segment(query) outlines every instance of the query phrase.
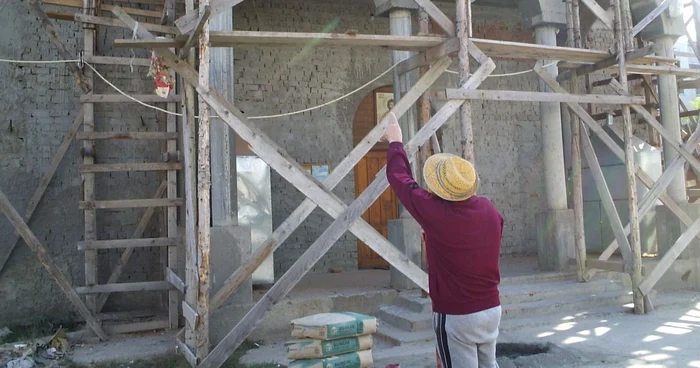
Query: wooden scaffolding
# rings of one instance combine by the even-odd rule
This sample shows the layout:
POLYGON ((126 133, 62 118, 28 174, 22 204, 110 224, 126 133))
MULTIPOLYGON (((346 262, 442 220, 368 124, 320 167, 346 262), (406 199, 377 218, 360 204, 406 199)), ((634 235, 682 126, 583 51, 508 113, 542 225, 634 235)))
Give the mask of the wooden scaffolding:
MULTIPOLYGON (((162 10, 150 12, 86 0, 83 4, 66 0, 49 0, 45 3, 83 8, 80 14, 48 13, 54 18, 85 23, 85 61, 129 65, 122 59, 94 55, 88 47, 94 44, 94 25, 120 27, 133 30, 135 38, 115 41, 115 47, 149 48, 178 75, 179 86, 177 95, 165 101, 152 96, 138 96, 146 101, 165 103, 169 112, 179 108, 182 130, 176 133, 177 119, 169 114, 164 132, 132 133, 118 138, 137 139, 158 139, 166 141, 165 162, 139 165, 101 165, 93 163, 95 140, 116 138, 112 133, 94 132, 92 104, 125 102, 121 96, 93 95, 94 77, 89 69, 73 71, 84 93, 82 114, 84 150, 83 178, 84 182, 85 240, 80 246, 86 251, 86 285, 78 287, 69 286, 25 222, 0 192, 0 207, 27 243, 31 246, 99 337, 106 338, 98 313, 110 291, 169 290, 169 317, 160 327, 178 328, 178 291, 185 294, 181 308, 186 324, 178 335, 179 346, 193 367, 219 368, 253 330, 275 303, 279 302, 346 231, 350 231, 427 293, 427 274, 360 217, 388 186, 384 169, 349 206, 331 192, 380 138, 389 121, 384 117, 322 183, 316 180, 231 103, 209 86, 208 52, 211 47, 300 46, 312 40, 330 46, 369 46, 419 52, 395 66, 400 74, 421 68, 421 77, 391 110, 399 118, 424 97, 429 88, 448 67, 454 55, 459 59, 459 88, 445 90, 447 101, 433 116, 423 116, 419 129, 404 146, 410 157, 426 158, 415 154, 453 114, 459 110, 463 155, 473 156, 471 120, 467 103, 472 100, 556 102, 566 104, 571 114, 575 237, 579 281, 586 282, 600 269, 631 275, 635 312, 644 313, 651 308, 647 295, 700 230, 700 219, 691 218, 664 190, 687 162, 692 169, 700 173, 700 162, 695 154, 698 147, 699 129, 679 141, 657 121, 654 111, 658 101, 652 76, 667 74, 699 79, 700 71, 677 67, 677 59, 652 55, 650 46, 635 48, 635 36, 669 6, 668 0, 633 27, 628 0, 613 0, 614 17, 610 18, 593 0, 582 0, 615 34, 614 54, 582 48, 578 0, 566 0, 568 48, 472 38, 471 31, 471 6, 469 1, 457 0, 456 24, 429 0, 414 0, 443 33, 419 36, 270 32, 209 32, 208 17, 240 4, 243 0, 200 0, 196 9, 194 0, 185 0, 185 11, 177 14, 174 0, 147 0, 162 5, 162 10), (210 153, 209 114, 214 113, 250 145, 253 151, 308 198, 277 228, 265 244, 255 251, 227 280, 219 292, 209 296, 210 153), (210 350, 208 325, 210 313, 234 293, 270 253, 274 252, 317 206, 336 219, 324 232, 218 345, 210 350), (112 276, 129 260, 129 248, 158 245, 167 249, 168 268, 165 281, 135 285, 117 284, 113 277, 107 285, 97 285, 94 255, 97 248, 127 248, 112 276), (167 226, 161 239, 135 239, 103 242, 95 240, 94 211, 115 206, 148 207, 167 207, 167 226), (653 270, 643 275, 639 219, 660 201, 688 227, 653 270), (94 174, 114 170, 160 170, 166 173, 163 184, 152 200, 95 202, 94 174), (559 68, 567 70, 556 77, 546 71, 541 61, 533 70, 552 92, 529 92, 478 90, 481 83, 494 71, 496 58, 539 60, 557 60, 559 68), (582 164, 585 157, 616 238, 598 259, 587 259, 583 221, 582 164), (658 144, 658 133, 679 156, 666 164, 663 175, 656 181, 635 163, 632 128, 632 112, 653 128, 652 144, 658 144), (616 157, 625 162, 629 205, 629 219, 620 219, 589 136, 594 133, 616 157), (613 133, 625 143, 622 147, 605 131, 584 104, 618 105, 603 116, 621 115, 623 127, 611 126, 613 133), (173 267, 177 243, 185 242, 186 269, 184 280, 173 267), (594 71, 612 68, 617 69, 617 78, 591 82, 588 77, 594 71), (642 78, 647 92, 644 97, 630 94, 628 81, 642 78), (176 205, 185 205, 184 234, 177 234, 176 205), (183 169, 185 198, 176 198, 176 171, 183 169), (617 95, 592 94, 594 86, 610 86, 617 95), (641 200, 635 191, 637 180, 650 189, 641 200), (132 16, 155 17, 161 21, 137 22, 132 16), (182 164, 176 150, 176 138, 182 139, 182 164), (618 248, 623 257, 622 263, 609 260, 618 248), (480 65, 473 74, 469 72, 469 57, 480 65), (577 88, 582 77, 587 80, 585 93, 577 88), (88 294, 85 304, 75 293, 88 294), (168 34, 170 38, 156 38, 153 33, 168 34)), ((38 3, 33 3, 36 12, 51 29, 50 21, 38 3)), ((53 42, 61 49, 60 39, 53 42)))

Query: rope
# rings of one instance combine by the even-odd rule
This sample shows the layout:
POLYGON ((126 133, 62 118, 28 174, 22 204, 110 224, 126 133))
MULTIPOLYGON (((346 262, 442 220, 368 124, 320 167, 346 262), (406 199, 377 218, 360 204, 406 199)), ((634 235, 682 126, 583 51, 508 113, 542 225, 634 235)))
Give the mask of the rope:
MULTIPOLYGON (((317 106, 291 112, 271 115, 255 116, 246 117, 250 120, 267 119, 283 117, 296 115, 315 110, 331 105, 349 97, 358 92, 364 89, 378 80, 393 70, 401 62, 397 62, 388 69, 370 81, 350 92, 342 96, 317 106)), ((136 103, 148 108, 170 115, 182 117, 183 114, 170 111, 143 102, 121 90, 100 73, 90 64, 83 61, 96 75, 108 85, 120 94, 126 97, 136 103)), ((81 59, 73 60, 59 60, 39 61, 0 59, 0 62, 20 64, 57 64, 62 63, 81 62, 81 59)), ((534 67, 533 69, 510 73, 500 74, 492 74, 488 77, 502 77, 515 76, 529 73, 534 71, 534 67)), ((546 67, 556 65, 557 61, 543 66, 546 67)), ((454 74, 458 74, 458 72, 447 70, 446 72, 454 74)), ((217 116, 210 116, 213 118, 217 118, 217 116)), ((194 118, 200 118, 198 115, 194 118)))

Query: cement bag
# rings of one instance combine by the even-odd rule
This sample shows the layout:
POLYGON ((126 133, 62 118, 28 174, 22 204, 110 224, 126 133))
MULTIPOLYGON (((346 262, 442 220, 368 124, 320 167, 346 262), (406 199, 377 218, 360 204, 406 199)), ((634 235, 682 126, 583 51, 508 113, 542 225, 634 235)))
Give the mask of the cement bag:
POLYGON ((307 359, 320 358, 339 355, 354 352, 370 349, 372 346, 372 336, 370 335, 355 337, 349 337, 332 340, 327 340, 307 339, 292 341, 286 343, 287 355, 287 359, 307 359))
POLYGON ((372 350, 364 350, 366 351, 361 351, 342 355, 319 359, 305 360, 293 360, 287 368, 364 368, 371 367, 373 363, 372 350))
POLYGON ((335 339, 343 337, 359 336, 376 333, 377 329, 377 318, 350 312, 343 312, 341 313, 322 313, 298 319, 291 321, 292 325, 292 337, 311 338, 324 340, 335 339))

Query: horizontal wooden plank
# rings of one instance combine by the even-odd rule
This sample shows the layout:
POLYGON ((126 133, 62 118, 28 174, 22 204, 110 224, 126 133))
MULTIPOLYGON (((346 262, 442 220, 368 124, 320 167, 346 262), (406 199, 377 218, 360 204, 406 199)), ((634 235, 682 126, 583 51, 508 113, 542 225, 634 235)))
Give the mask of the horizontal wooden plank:
POLYGON ((696 89, 700 88, 700 79, 689 79, 687 80, 679 80, 678 83, 678 88, 679 90, 688 89, 696 89))
POLYGON ((82 294, 113 293, 114 292, 129 292, 152 291, 170 290, 174 288, 168 281, 155 281, 153 282, 139 282, 125 283, 107 284, 90 286, 76 287, 75 289, 77 293, 82 294))
MULTIPOLYGON (((401 36, 360 34, 354 35, 331 33, 269 32, 245 31, 233 31, 225 32, 215 31, 210 33, 211 47, 232 47, 289 46, 302 47, 307 45, 311 42, 318 43, 314 47, 325 46, 375 46, 390 49, 426 49, 438 46, 450 39, 446 37, 436 36, 401 36)), ((472 38, 473 44, 491 58, 502 58, 528 60, 551 60, 570 61, 582 63, 593 63, 608 59, 611 55, 604 51, 541 45, 525 43, 472 38)), ((122 47, 161 48, 180 47, 184 45, 187 39, 186 35, 170 40, 133 40, 129 39, 115 40, 114 46, 122 47)), ((660 63, 671 64, 677 61, 672 58, 665 58, 654 56, 646 56, 629 61, 629 64, 641 64, 660 63)))
MULTIPOLYGON (((162 12, 139 9, 127 7, 120 8, 128 14, 160 19, 162 12)), ((68 7, 75 8, 83 8, 83 2, 80 0, 44 0, 41 2, 45 5, 51 5, 68 7)), ((101 5, 100 10, 104 12, 111 12, 114 7, 113 5, 108 5, 104 4, 106 5, 101 5)))
POLYGON ((642 97, 630 97, 615 95, 577 95, 565 93, 534 92, 524 91, 492 90, 474 90, 452 89, 446 89, 446 99, 492 100, 504 101, 537 102, 563 102, 584 103, 607 104, 643 104, 646 100, 642 97))
POLYGON ((696 78, 700 77, 700 70, 687 68, 682 68, 674 66, 662 65, 629 65, 627 68, 627 72, 630 74, 636 73, 649 74, 654 74, 675 75, 678 77, 689 77, 696 78))
POLYGON ((153 309, 149 310, 141 310, 120 312, 116 312, 98 313, 96 318, 101 321, 109 321, 130 320, 136 318, 152 317, 156 316, 163 315, 163 311, 153 309))
MULTIPOLYGON (((91 24, 121 28, 129 28, 124 23, 119 20, 114 18, 94 16, 82 14, 74 14, 74 20, 82 23, 91 24)), ((181 35, 177 27, 167 26, 143 22, 139 22, 139 27, 143 27, 148 30, 155 33, 174 35, 181 35)))
POLYGON ((126 200, 89 201, 79 201, 79 209, 113 209, 136 208, 159 207, 171 207, 180 206, 183 204, 183 200, 179 198, 172 199, 148 199, 126 200))
POLYGON ((84 164, 79 166, 79 172, 84 173, 98 173, 121 172, 157 171, 181 170, 183 167, 182 163, 174 162, 176 163, 128 163, 106 164, 84 164))
POLYGON ((174 140, 179 138, 178 132, 78 132, 76 136, 77 140, 174 140))
POLYGON ((168 281, 171 285, 182 293, 184 294, 185 292, 185 284, 182 280, 172 269, 168 267, 166 272, 166 276, 168 281))
POLYGON ((153 247, 175 246, 180 245, 183 243, 181 238, 146 238, 144 239, 126 239, 106 240, 84 241, 78 243, 78 250, 113 249, 130 248, 153 247))
POLYGON ((84 58, 87 63, 98 65, 121 65, 128 66, 132 65, 136 66, 149 67, 151 63, 151 59, 139 58, 134 58, 133 60, 130 58, 115 57, 101 56, 87 56, 84 58))
POLYGON ((194 353, 189 348, 181 339, 180 337, 176 337, 176 341, 178 348, 182 353, 185 357, 188 362, 192 367, 196 367, 198 363, 198 361, 194 353))
POLYGON ((110 325, 104 326, 105 331, 110 335, 123 334, 146 331, 150 331, 159 330, 165 329, 169 327, 169 319, 162 319, 150 321, 124 324, 108 326, 110 325))
POLYGON ((46 11, 47 16, 52 19, 58 20, 69 21, 74 21, 74 13, 66 12, 46 11))
POLYGON ((120 5, 124 3, 143 4, 147 4, 159 6, 161 7, 164 6, 164 0, 107 0, 107 2, 114 3, 114 2, 118 3, 122 3, 120 5))
MULTIPOLYGON (((91 94, 89 95, 81 95, 80 100, 83 103, 136 103, 135 101, 121 94, 97 95, 91 94)), ((166 98, 163 98, 154 94, 147 94, 145 95, 132 95, 130 96, 144 103, 165 103, 182 102, 182 95, 172 95, 166 98)))

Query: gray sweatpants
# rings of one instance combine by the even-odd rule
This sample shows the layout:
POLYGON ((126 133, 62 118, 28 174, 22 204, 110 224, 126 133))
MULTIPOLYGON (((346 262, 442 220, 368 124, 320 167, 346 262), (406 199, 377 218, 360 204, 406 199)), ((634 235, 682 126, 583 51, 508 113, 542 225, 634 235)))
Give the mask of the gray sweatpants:
POLYGON ((501 307, 500 306, 467 315, 448 315, 440 313, 433 313, 434 319, 433 323, 436 339, 436 347, 443 368, 499 368, 496 359, 496 343, 498 336, 501 317, 501 307))

